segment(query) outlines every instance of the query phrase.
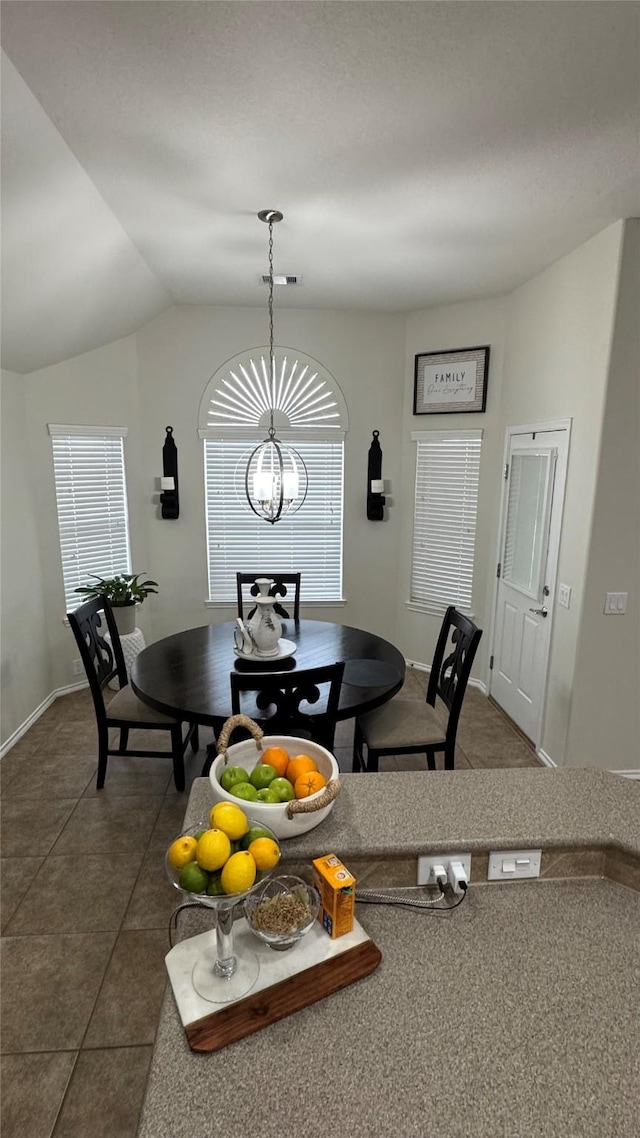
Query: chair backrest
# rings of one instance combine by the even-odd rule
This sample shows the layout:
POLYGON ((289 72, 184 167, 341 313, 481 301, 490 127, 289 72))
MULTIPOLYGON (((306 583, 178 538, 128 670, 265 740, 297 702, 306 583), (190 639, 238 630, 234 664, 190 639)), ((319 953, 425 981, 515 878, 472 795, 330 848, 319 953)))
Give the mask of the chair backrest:
POLYGON ((481 638, 482 632, 471 619, 456 610, 454 606, 450 606, 445 613, 432 663, 426 699, 427 703, 435 707, 436 697, 441 699, 449 711, 447 738, 451 740, 455 739, 460 712, 473 661, 481 638))
MULTIPOLYGON (((293 590, 293 619, 299 622, 301 576, 301 572, 279 573, 250 573, 236 572, 238 614, 239 618, 244 619, 244 606, 246 602, 248 608, 247 619, 250 619, 255 611, 255 605, 251 605, 252 599, 260 594, 260 589, 255 582, 260 577, 272 579, 273 583, 269 590, 269 596, 287 598, 289 590, 293 590)), ((274 610, 279 616, 289 619, 292 614, 279 602, 274 605, 274 610)))
POLYGON ((258 673, 230 672, 232 714, 243 712, 255 720, 270 734, 294 734, 304 730, 311 739, 331 750, 333 745, 338 707, 345 663, 341 661, 334 664, 303 670, 284 673, 258 673), (242 695, 251 692, 254 699, 243 700, 242 695))
POLYGON ((74 611, 67 614, 70 626, 76 639, 89 684, 96 712, 99 720, 106 715, 102 689, 116 674, 122 688, 128 683, 126 667, 118 630, 110 603, 106 597, 102 596, 87 602, 74 611), (110 643, 104 639, 108 631, 110 643))

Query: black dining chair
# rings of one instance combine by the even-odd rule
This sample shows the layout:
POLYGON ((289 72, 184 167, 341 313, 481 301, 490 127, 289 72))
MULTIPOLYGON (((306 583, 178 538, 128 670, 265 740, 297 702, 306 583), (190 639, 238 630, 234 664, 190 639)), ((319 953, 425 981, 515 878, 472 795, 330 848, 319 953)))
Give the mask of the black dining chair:
POLYGON ((184 753, 189 742, 194 752, 199 748, 198 724, 189 725, 184 738, 182 723, 151 708, 138 699, 129 683, 119 634, 111 606, 106 597, 102 596, 84 604, 67 616, 81 655, 93 700, 98 730, 98 762, 97 789, 104 788, 108 756, 147 757, 172 757, 175 788, 181 792, 185 787, 184 753), (165 731, 169 733, 171 748, 163 750, 142 750, 128 747, 129 730, 165 731), (106 705, 103 690, 115 676, 121 687, 106 705), (116 728, 119 732, 119 745, 116 749, 109 746, 109 730, 116 728), (111 642, 104 638, 107 632, 111 642))
POLYGON ((432 663, 425 702, 399 695, 381 707, 357 718, 354 731, 353 768, 355 772, 377 772, 380 757, 388 755, 426 753, 428 768, 435 771, 435 753, 444 751, 444 769, 454 769, 455 741, 460 713, 472 665, 482 633, 472 620, 450 606, 445 613, 432 663), (443 711, 437 703, 437 698, 441 701, 443 711))
MULTIPOLYGON (((289 591, 293 591, 293 620, 297 622, 300 618, 301 572, 277 573, 266 572, 262 573, 250 573, 236 572, 238 616, 244 620, 244 610, 246 605, 248 609, 247 620, 253 616, 256 607, 252 600, 260 594, 260 590, 256 583, 257 579, 261 577, 272 579, 273 583, 269 590, 269 595, 274 597, 283 599, 289 597, 289 591)), ((292 616, 278 599, 273 610, 281 617, 288 619, 292 616)))
POLYGON ((333 749, 337 714, 345 662, 341 661, 334 664, 285 673, 251 673, 231 672, 230 677, 232 714, 244 713, 256 721, 265 732, 271 734, 297 734, 310 739, 331 751, 333 749))

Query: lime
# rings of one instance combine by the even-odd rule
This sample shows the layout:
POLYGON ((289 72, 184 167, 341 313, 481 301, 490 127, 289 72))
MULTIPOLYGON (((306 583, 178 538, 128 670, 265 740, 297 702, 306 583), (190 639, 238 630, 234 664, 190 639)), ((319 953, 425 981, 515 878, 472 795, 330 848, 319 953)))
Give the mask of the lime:
POLYGON ((232 786, 229 793, 238 798, 249 801, 255 801, 257 798, 258 790, 249 782, 242 783, 237 783, 232 786))
POLYGON ((276 793, 280 802, 289 801, 295 798, 295 791, 291 782, 287 779, 283 777, 277 777, 270 785, 270 789, 276 793))
POLYGON ((203 870, 214 871, 220 869, 230 856, 231 850, 229 837, 219 829, 209 829, 204 832, 197 845, 197 863, 203 870))
POLYGON ((276 792, 269 787, 258 791, 257 796, 257 801, 273 804, 281 802, 276 792))
POLYGON ((215 896, 224 895, 224 890, 222 886, 220 874, 212 874, 207 890, 207 894, 210 896, 215 896))
POLYGON ((256 863, 250 851, 240 851, 231 856, 222 869, 221 878, 222 887, 225 894, 243 893, 252 887, 255 881, 257 870, 256 863))
POLYGON ((205 893, 209 883, 209 874, 199 866, 197 862, 193 861, 183 867, 180 873, 179 880, 180 887, 185 891, 197 893, 205 893))
POLYGON ((267 789, 270 784, 279 774, 274 767, 269 764, 257 764, 251 772, 249 778, 250 783, 258 790, 267 789))
POLYGON ((250 844, 258 838, 272 838, 272 833, 267 829, 263 827, 252 827, 247 833, 242 840, 242 849, 248 849, 250 844))
POLYGON ((233 841, 239 839, 247 832, 249 825, 246 815, 239 806, 228 802, 220 802, 212 807, 209 818, 211 826, 221 830, 233 841))
POLYGON ((231 766, 224 769, 219 778, 220 785, 229 792, 234 784, 238 782, 247 782, 249 778, 248 772, 244 768, 237 766, 231 766))
POLYGON ((168 860, 173 868, 180 869, 190 862, 195 860, 197 843, 196 838, 186 835, 176 839, 170 846, 167 854, 168 860))
POLYGON ((278 843, 269 837, 260 837, 251 842, 248 852, 253 856, 258 870, 269 870, 274 868, 280 859, 281 853, 278 843))
POLYGON ((195 842, 199 841, 202 836, 206 831, 206 830, 207 829, 203 828, 199 830, 194 834, 194 839, 197 841, 195 842))

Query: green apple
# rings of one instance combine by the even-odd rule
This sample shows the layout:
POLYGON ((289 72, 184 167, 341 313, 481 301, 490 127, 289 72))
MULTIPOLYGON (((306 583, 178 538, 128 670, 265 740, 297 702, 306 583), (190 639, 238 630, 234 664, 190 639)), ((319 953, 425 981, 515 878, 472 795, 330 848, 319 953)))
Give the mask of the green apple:
POLYGON ((272 781, 276 778, 278 773, 276 769, 269 764, 259 764, 254 767, 249 776, 249 780, 254 787, 258 790, 267 789, 272 781))
POLYGON ((295 791, 293 785, 289 780, 283 777, 276 777, 271 783, 269 789, 275 792, 280 802, 289 801, 295 799, 295 791))
POLYGON ((219 779, 220 784, 227 792, 231 792, 232 786, 236 783, 249 782, 249 777, 248 773, 244 768, 237 766, 232 766, 224 769, 219 779))
POLYGON ((269 787, 258 790, 257 800, 261 802, 269 803, 273 804, 278 803, 281 801, 276 792, 269 787))
POLYGON ((229 793, 235 797, 249 801, 255 801, 258 795, 258 791, 250 782, 246 781, 247 782, 237 782, 232 785, 229 791, 229 793))

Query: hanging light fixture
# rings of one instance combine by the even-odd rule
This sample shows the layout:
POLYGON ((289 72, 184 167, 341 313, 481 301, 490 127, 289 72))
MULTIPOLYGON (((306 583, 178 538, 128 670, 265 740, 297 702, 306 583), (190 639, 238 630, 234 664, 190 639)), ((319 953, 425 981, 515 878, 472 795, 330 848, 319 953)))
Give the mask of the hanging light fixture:
POLYGON ((251 510, 259 517, 274 525, 282 516, 295 513, 302 505, 306 497, 308 486, 307 471, 303 460, 295 449, 282 443, 276 436, 274 421, 277 400, 273 321, 273 225, 283 220, 283 214, 276 210, 262 210, 257 217, 269 225, 269 372, 270 400, 268 437, 250 454, 245 473, 245 494, 251 510))

